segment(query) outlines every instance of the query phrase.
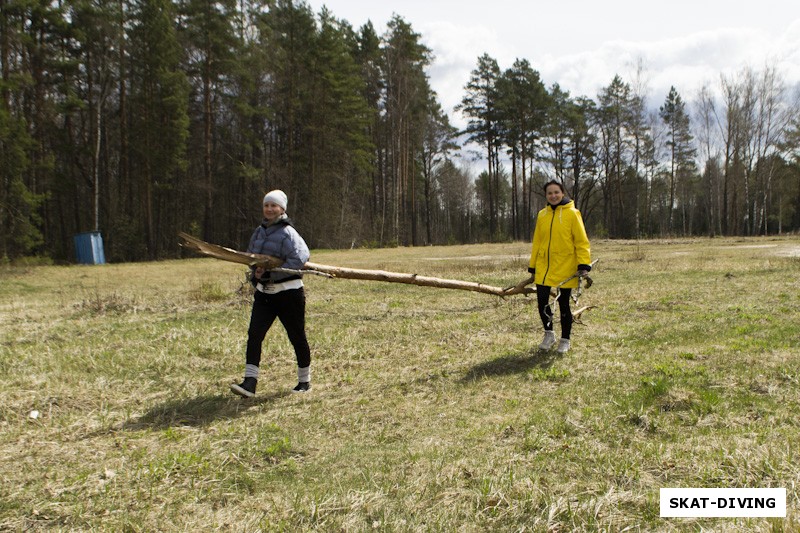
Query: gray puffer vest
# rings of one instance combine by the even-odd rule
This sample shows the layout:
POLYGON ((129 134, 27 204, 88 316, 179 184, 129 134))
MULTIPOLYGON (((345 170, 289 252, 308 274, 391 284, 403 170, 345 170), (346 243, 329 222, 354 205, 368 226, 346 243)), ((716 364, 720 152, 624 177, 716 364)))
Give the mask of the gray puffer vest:
MULTIPOLYGON (((265 219, 255 230, 251 238, 247 251, 253 253, 273 256, 285 260, 281 267, 294 270, 300 270, 308 260, 310 256, 309 250, 304 240, 295 229, 290 219, 285 215, 269 225, 265 219)), ((301 275, 286 273, 269 272, 269 281, 278 282, 301 278, 301 275)))

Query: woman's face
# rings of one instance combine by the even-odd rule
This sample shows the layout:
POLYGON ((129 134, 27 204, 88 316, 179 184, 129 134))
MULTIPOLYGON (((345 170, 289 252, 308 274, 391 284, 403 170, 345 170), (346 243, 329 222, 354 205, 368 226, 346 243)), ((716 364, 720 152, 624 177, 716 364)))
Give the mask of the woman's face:
POLYGON ((547 202, 552 205, 557 205, 561 202, 565 195, 564 194, 559 186, 555 184, 551 184, 545 190, 547 202))
POLYGON ((271 222, 276 219, 284 213, 284 209, 280 206, 272 202, 267 202, 263 204, 263 214, 264 218, 271 222))

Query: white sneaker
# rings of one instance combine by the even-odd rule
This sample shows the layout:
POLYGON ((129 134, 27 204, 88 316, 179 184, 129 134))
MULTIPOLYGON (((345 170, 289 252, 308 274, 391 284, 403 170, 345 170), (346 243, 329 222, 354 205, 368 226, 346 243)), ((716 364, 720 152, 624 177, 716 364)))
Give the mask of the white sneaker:
POLYGON ((549 350, 556 344, 556 339, 554 331, 550 330, 549 331, 545 330, 544 337, 538 348, 545 351, 549 350))
POLYGON ((561 338, 558 345, 557 349, 557 353, 562 354, 563 354, 569 351, 570 347, 570 341, 569 339, 561 338))

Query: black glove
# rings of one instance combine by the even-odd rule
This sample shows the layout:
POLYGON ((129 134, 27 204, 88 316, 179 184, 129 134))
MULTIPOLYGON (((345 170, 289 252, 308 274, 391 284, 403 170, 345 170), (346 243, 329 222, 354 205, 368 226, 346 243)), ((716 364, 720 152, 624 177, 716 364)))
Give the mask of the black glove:
POLYGON ((257 275, 256 274, 256 268, 252 267, 249 272, 249 278, 250 282, 254 287, 261 281, 257 275))

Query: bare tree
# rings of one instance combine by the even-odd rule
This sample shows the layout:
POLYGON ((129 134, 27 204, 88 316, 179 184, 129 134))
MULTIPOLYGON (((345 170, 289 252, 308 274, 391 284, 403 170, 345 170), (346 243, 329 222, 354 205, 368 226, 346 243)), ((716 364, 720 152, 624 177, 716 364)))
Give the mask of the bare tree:
POLYGON ((703 85, 699 91, 695 103, 694 123, 695 127, 695 136, 698 141, 700 149, 700 166, 704 168, 703 172, 706 198, 708 231, 710 236, 721 233, 721 222, 719 214, 720 200, 719 186, 720 182, 718 138, 716 134, 715 119, 716 112, 714 98, 708 85, 703 85))
POLYGON ((754 155, 754 177, 757 193, 754 197, 753 211, 755 216, 754 233, 760 232, 766 234, 768 230, 767 223, 769 216, 770 202, 776 167, 776 156, 779 152, 779 144, 790 124, 792 116, 791 109, 786 102, 786 87, 782 78, 774 66, 766 66, 756 86, 757 103, 752 143, 754 155))

